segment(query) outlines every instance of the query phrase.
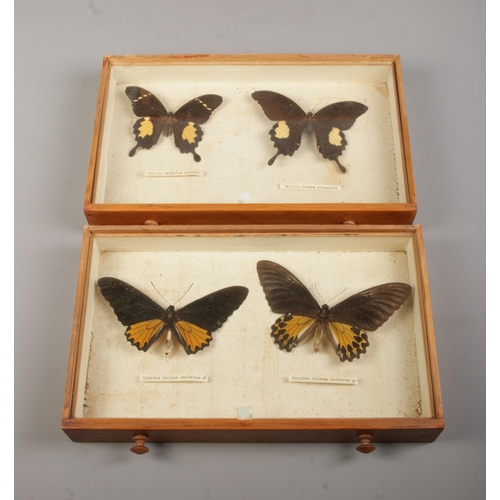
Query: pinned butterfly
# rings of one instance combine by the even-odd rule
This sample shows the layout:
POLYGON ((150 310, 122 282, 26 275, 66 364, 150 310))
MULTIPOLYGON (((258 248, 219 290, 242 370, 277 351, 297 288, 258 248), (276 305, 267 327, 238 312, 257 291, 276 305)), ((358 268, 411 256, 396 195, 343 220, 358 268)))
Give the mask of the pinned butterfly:
POLYGON ((194 354, 208 346, 212 340, 212 333, 220 328, 234 312, 241 306, 248 294, 248 288, 240 286, 233 286, 219 290, 197 300, 177 310, 171 304, 166 310, 150 298, 132 286, 118 279, 110 277, 103 277, 98 280, 98 285, 102 294, 112 307, 119 321, 126 327, 125 335, 128 341, 139 350, 147 351, 165 329, 167 332, 166 344, 168 353, 171 343, 173 331, 187 354, 194 354))
POLYGON ((369 344, 366 332, 373 332, 383 325, 395 311, 399 309, 411 294, 411 287, 404 283, 388 283, 376 286, 355 294, 331 308, 325 304, 320 306, 306 287, 290 272, 279 264, 269 261, 258 261, 257 272, 267 300, 272 311, 281 315, 271 328, 271 335, 280 349, 289 352, 310 335, 314 333, 314 351, 318 352, 324 335, 328 338, 340 360, 350 362, 364 353, 369 344))
POLYGON ((350 129, 358 117, 365 113, 368 109, 366 105, 353 101, 344 101, 331 104, 323 108, 314 114, 312 112, 306 113, 291 99, 281 94, 271 91, 256 91, 251 95, 261 106, 267 118, 277 122, 270 131, 271 139, 278 151, 267 163, 271 166, 279 155, 292 156, 300 146, 304 130, 308 133, 315 132, 319 153, 326 159, 334 161, 343 174, 347 169, 341 164, 338 158, 344 150, 347 144, 343 131, 350 129))
POLYGON ((200 126, 208 121, 212 113, 222 102, 222 97, 214 94, 208 94, 197 97, 183 105, 174 113, 168 112, 159 99, 150 92, 143 88, 135 86, 128 86, 125 91, 132 104, 133 111, 139 118, 134 125, 133 130, 137 144, 130 152, 129 156, 134 156, 138 148, 151 149, 158 141, 162 133, 168 138, 173 132, 175 146, 184 154, 193 153, 194 161, 199 162, 202 158, 194 151, 202 139, 203 132, 200 126))

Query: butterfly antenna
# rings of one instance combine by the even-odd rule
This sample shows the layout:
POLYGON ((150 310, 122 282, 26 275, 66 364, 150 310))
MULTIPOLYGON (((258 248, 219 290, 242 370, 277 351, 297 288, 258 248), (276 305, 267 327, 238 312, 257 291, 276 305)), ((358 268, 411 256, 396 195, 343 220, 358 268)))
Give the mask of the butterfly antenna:
POLYGON ((309 111, 312 113, 314 113, 314 110, 321 104, 322 100, 322 98, 316 106, 313 106, 315 107, 311 110, 309 111))
POLYGON ((323 302, 324 304, 325 302, 323 296, 322 296, 317 287, 316 283, 314 283, 314 288, 315 286, 316 291, 320 297, 323 302))
POLYGON ((178 300, 174 305, 175 306, 189 291, 193 285, 195 283, 192 283, 186 291, 178 300))
POLYGON ((159 297, 162 297, 165 302, 167 302, 170 306, 171 304, 158 290, 155 286, 153 282, 151 280, 151 283, 156 292, 161 296, 159 297))
POLYGON ((327 304, 329 303, 337 297, 342 294, 346 291, 347 287, 345 287, 344 290, 335 296, 326 303, 327 304))

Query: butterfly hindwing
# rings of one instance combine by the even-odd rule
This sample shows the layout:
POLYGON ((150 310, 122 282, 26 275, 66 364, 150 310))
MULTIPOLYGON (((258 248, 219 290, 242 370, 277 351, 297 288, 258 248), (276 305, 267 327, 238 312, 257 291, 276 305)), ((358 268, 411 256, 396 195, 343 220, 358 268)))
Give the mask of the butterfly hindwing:
POLYGON ((268 164, 272 165, 279 154, 293 156, 294 152, 300 147, 302 134, 307 124, 307 115, 297 104, 287 97, 281 94, 271 91, 257 91, 252 94, 253 99, 257 101, 261 106, 266 116, 271 120, 277 122, 270 131, 271 139, 278 151, 275 156, 270 159, 268 164))
POLYGON ((180 341, 184 348, 187 354, 195 353, 209 345, 212 339, 212 333, 221 327, 227 320, 240 306, 246 298, 248 294, 248 288, 239 286, 234 286, 219 290, 197 300, 180 309, 176 313, 176 319, 175 328, 180 341))
POLYGON ((300 316, 289 313, 278 318, 271 328, 271 336, 280 349, 285 350, 289 352, 312 333, 318 320, 305 316, 300 316))
POLYGON ((166 129, 167 125, 164 118, 150 117, 143 117, 136 121, 133 127, 133 131, 135 136, 136 144, 129 153, 129 156, 134 156, 137 149, 141 148, 150 150, 157 143, 163 131, 166 129))
POLYGON ((138 148, 149 149, 157 143, 163 131, 167 137, 174 133, 174 143, 181 153, 191 153, 197 162, 201 160, 200 156, 194 151, 201 140, 203 133, 200 124, 204 124, 210 117, 212 112, 222 103, 222 97, 212 94, 203 95, 195 98, 180 107, 176 113, 169 113, 158 99, 150 92, 140 87, 131 86, 126 88, 126 93, 132 103, 134 113, 141 118, 135 124, 133 130, 137 144, 128 155, 133 156, 138 148))
POLYGON ((365 353, 366 349, 369 345, 368 339, 366 333, 362 330, 354 326, 348 324, 337 322, 328 322, 327 336, 341 362, 348 360, 350 363, 354 358, 359 359, 360 354, 365 353))

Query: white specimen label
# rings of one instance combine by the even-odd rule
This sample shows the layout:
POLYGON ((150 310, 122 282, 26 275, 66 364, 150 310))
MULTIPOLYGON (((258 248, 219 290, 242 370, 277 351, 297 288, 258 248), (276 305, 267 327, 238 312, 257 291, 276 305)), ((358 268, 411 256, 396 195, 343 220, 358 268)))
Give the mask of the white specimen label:
POLYGON ((288 382, 309 383, 335 384, 350 385, 358 385, 358 378, 343 377, 323 375, 315 375, 311 376, 305 375, 289 375, 288 382))
POLYGON ((142 382, 209 382, 209 375, 187 375, 177 374, 175 375, 140 375, 139 380, 142 382))
POLYGON ((144 170, 144 176, 153 177, 174 177, 197 176, 203 176, 205 172, 204 170, 192 170, 182 171, 178 170, 168 171, 158 171, 144 170))
POLYGON ((313 184, 289 183, 281 183, 279 186, 280 189, 289 190, 301 190, 324 191, 338 191, 342 190, 342 185, 340 184, 329 185, 313 184))

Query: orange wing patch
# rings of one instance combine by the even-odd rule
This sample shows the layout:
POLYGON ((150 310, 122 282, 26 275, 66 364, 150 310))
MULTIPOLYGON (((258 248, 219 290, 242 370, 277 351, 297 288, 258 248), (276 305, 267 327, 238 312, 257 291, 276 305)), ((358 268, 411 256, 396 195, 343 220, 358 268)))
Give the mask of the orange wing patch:
POLYGON ((138 129, 139 132, 138 137, 143 138, 147 136, 151 136, 153 133, 153 124, 149 117, 145 117, 140 124, 139 128, 138 129))
POLYGON ((278 318, 271 328, 271 335, 281 350, 285 350, 289 352, 312 331, 316 320, 310 317, 298 316, 288 314, 278 318))
POLYGON ((197 134, 197 130, 195 125, 194 122, 189 122, 187 126, 183 129, 182 135, 182 139, 185 140, 191 144, 195 143, 196 142, 197 134))
POLYGON ((365 353, 369 344, 366 333, 362 330, 356 327, 344 323, 334 322, 329 322, 330 331, 331 335, 329 337, 341 361, 345 361, 346 360, 350 362, 355 358, 359 359, 360 354, 365 353))
POLYGON ((156 339, 157 336, 165 325, 164 321, 157 319, 153 319, 131 325, 127 329, 125 333, 128 341, 130 342, 140 350, 147 351, 152 342, 156 339))
POLYGON ((192 323, 185 321, 179 321, 175 323, 178 334, 179 333, 182 342, 188 354, 194 353, 208 346, 212 339, 211 332, 200 327, 192 323))

